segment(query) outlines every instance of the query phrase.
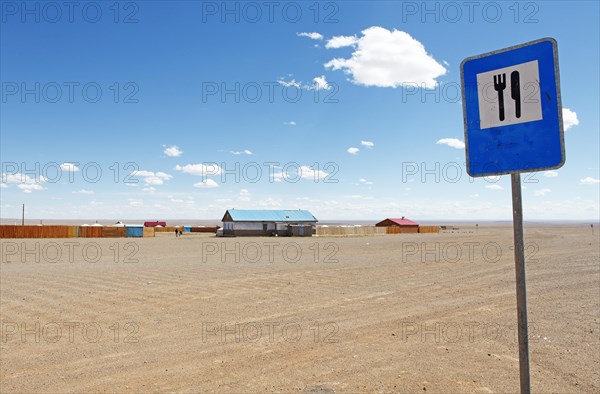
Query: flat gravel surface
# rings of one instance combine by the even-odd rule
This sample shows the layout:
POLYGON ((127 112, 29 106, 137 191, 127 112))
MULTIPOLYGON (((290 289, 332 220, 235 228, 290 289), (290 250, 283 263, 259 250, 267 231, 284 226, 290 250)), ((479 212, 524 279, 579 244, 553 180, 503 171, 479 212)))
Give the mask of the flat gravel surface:
MULTIPOLYGON (((87 239, 1 240, 0 317, 2 327, 0 347, 0 389, 1 393, 46 392, 426 392, 519 392, 518 344, 516 334, 516 302, 512 228, 508 226, 480 226, 479 231, 461 230, 430 234, 414 234, 345 238, 218 238, 202 234, 184 234, 180 239, 169 233, 146 239, 87 239)), ((584 226, 529 226, 525 228, 532 388, 534 392, 600 392, 600 252, 598 232, 584 226)))

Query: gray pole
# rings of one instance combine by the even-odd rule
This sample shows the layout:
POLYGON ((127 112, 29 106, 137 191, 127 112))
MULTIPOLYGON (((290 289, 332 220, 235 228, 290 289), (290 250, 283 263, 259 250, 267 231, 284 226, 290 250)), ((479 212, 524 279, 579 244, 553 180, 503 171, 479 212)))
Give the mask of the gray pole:
POLYGON ((524 246, 523 225, 522 202, 520 172, 511 174, 513 214, 514 246, 515 259, 516 281, 517 306, 518 322, 519 359, 520 371, 520 385, 521 393, 525 394, 529 394, 531 390, 530 383, 529 361, 528 338, 527 306, 526 295, 526 284, 525 267, 524 246))

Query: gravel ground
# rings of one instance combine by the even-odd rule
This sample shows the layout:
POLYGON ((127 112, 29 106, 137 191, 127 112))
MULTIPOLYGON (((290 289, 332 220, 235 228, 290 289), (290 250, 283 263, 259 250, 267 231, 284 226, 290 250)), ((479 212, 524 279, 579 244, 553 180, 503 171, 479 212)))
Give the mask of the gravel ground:
MULTIPOLYGON (((480 226, 478 233, 471 231, 347 238, 218 238, 202 234, 185 234, 180 239, 169 233, 145 239, 2 240, 2 263, 0 267, 0 317, 2 329, 0 348, 0 392, 268 392, 518 392, 519 378, 514 261, 511 226, 480 226)), ((584 226, 527 226, 527 272, 532 388, 534 392, 600 392, 600 238, 584 226)))

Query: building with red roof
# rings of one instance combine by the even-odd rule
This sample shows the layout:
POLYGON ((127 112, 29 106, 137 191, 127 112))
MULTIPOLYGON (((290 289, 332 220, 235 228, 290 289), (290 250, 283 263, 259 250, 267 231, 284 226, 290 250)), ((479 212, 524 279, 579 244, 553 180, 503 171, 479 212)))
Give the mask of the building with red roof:
POLYGON ((166 227, 166 222, 162 221, 148 221, 144 222, 144 227, 158 227, 156 226, 166 227))
POLYGON ((398 232, 403 233, 419 233, 419 224, 415 222, 404 217, 400 218, 388 218, 383 220, 379 222, 374 226, 379 227, 398 227, 398 232))

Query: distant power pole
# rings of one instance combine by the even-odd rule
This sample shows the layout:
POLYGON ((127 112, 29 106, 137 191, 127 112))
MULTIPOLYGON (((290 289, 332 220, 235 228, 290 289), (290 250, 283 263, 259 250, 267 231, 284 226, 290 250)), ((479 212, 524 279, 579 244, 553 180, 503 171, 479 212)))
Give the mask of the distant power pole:
POLYGON ((22 204, 22 226, 24 226, 24 222, 25 210, 25 204, 22 204))

